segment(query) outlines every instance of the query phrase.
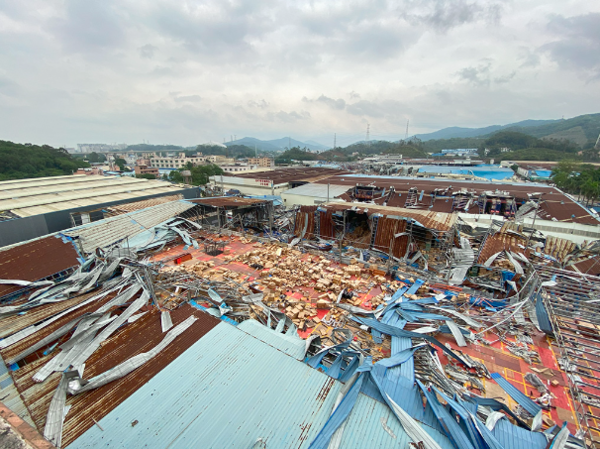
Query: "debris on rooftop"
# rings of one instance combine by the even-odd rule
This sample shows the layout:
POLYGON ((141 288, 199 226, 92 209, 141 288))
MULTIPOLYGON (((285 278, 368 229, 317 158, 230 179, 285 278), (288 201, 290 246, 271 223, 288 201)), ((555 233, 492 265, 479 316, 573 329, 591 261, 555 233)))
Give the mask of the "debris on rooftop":
MULTIPOLYGON (((454 214, 362 203, 333 203, 287 209, 260 198, 220 197, 168 203, 81 226, 51 239, 69 246, 76 263, 58 278, 46 271, 5 277, 0 286, 13 286, 0 305, 0 355, 25 407, 22 413, 57 447, 82 447, 96 431, 112 438, 113 410, 122 410, 133 397, 149 396, 142 387, 161 375, 169 363, 182 359, 208 340, 216 352, 222 349, 212 336, 236 334, 277 350, 280 363, 292 358, 287 369, 318 374, 323 409, 308 419, 302 439, 276 447, 368 447, 364 434, 386 441, 428 448, 495 448, 600 447, 600 431, 595 420, 600 414, 599 360, 600 338, 594 307, 600 299, 600 279, 590 273, 600 272, 600 247, 595 243, 578 244, 542 234, 515 222, 493 222, 486 230, 467 224, 454 214), (382 409, 375 429, 367 429, 366 403, 369 410, 382 409), (325 401, 331 389, 338 398, 325 401)), ((207 362, 199 355, 179 369, 208 374, 219 361, 207 362)), ((270 447, 269 435, 247 435, 241 444, 270 447)), ((221 369, 244 373, 244 361, 237 358, 221 369)), ((181 422, 165 417, 164 426, 173 426, 173 435, 185 431, 181 422)), ((308 389, 293 392, 309 405, 308 389)), ((194 385, 200 405, 205 394, 202 385, 194 385)), ((374 189, 362 189, 357 195, 385 194, 374 189)), ((27 256, 16 251, 14 263, 24 263, 27 256)), ((252 405, 249 398, 241 395, 239 407, 252 405)), ((462 209, 474 198, 465 193, 463 199, 462 209)), ((265 366, 263 378, 278 368, 265 366)), ((222 426, 243 418, 230 416, 222 426)), ((292 393, 281 390, 282 403, 292 393)), ((185 373, 176 382, 188 383, 185 373)))

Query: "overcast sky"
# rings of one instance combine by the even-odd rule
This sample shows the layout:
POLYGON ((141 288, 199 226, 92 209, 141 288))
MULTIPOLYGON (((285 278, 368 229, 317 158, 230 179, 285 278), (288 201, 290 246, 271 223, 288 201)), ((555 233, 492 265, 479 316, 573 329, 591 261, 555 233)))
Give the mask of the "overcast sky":
POLYGON ((0 140, 73 146, 77 143, 170 143, 188 145, 246 136, 271 139, 287 136, 332 145, 334 132, 339 146, 364 138, 368 122, 372 139, 403 139, 409 119, 409 134, 432 131, 449 126, 477 127, 529 119, 550 119, 600 112, 600 0, 508 0, 306 1, 250 0, 246 1, 100 0, 0 0, 0 140))

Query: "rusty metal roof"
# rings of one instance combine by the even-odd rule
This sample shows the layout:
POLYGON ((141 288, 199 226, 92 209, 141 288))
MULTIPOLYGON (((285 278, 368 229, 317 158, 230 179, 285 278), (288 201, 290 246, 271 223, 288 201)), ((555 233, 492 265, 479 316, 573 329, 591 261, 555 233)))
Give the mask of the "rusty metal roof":
POLYGON ((180 200, 184 198, 182 194, 177 194, 175 195, 171 195, 158 197, 140 201, 122 204, 105 208, 106 210, 105 217, 110 217, 134 211, 143 209, 161 204, 167 203, 173 201, 180 200))
MULTIPOLYGON (((43 238, 24 243, 5 250, 0 250, 0 279, 10 279, 32 281, 40 280, 78 265, 78 254, 72 242, 64 240, 55 236, 49 236, 43 238)), ((0 285, 0 297, 20 290, 23 287, 11 285, 0 285)))
MULTIPOLYGON (((433 189, 445 189, 450 187, 450 193, 465 189, 478 195, 487 191, 505 191, 520 201, 529 199, 528 194, 540 192, 544 194, 540 205, 542 219, 555 219, 559 221, 598 225, 600 222, 558 188, 542 184, 522 183, 477 182, 441 179, 430 179, 399 177, 388 177, 349 175, 345 174, 326 177, 313 182, 321 184, 331 184, 352 186, 361 185, 372 185, 385 188, 394 187, 395 192, 388 202, 388 206, 403 206, 408 190, 414 187, 420 192, 424 191, 421 208, 426 209, 432 204, 433 189)), ((452 200, 446 201, 438 196, 433 203, 432 211, 447 212, 452 200)))
POLYGON ((385 216, 397 216, 414 219, 428 229, 434 229, 440 231, 448 231, 456 224, 457 214, 449 214, 440 212, 401 208, 399 207, 380 206, 371 204, 359 203, 326 203, 318 207, 327 208, 333 210, 347 210, 355 208, 359 212, 366 212, 370 214, 375 213, 379 213, 385 216))
MULTIPOLYGON (((63 429, 63 447, 68 445, 94 425, 94 420, 99 421, 151 379, 218 324, 219 320, 187 304, 171 312, 172 324, 177 325, 193 314, 198 319, 188 330, 179 336, 164 350, 148 362, 124 377, 94 390, 88 391, 75 396, 67 396, 67 406, 72 406, 66 417, 63 429)), ((86 361, 84 375, 88 379, 112 368, 135 355, 145 352, 158 344, 164 337, 161 327, 160 312, 156 309, 152 309, 138 320, 123 327, 109 339, 86 361)), ((33 382, 31 376, 59 352, 56 351, 32 362, 12 373, 14 381, 38 429, 43 431, 50 402, 62 373, 54 373, 45 382, 38 384, 33 382)), ((35 342, 45 336, 35 334, 35 342)), ((3 355, 8 350, 2 350, 3 355)))
POLYGON ((293 168, 283 168, 261 172, 253 173, 240 173, 228 174, 228 176, 251 179, 263 179, 271 181, 275 184, 278 184, 290 182, 298 182, 302 181, 309 182, 314 182, 324 178, 327 178, 333 175, 343 174, 349 172, 342 170, 329 168, 311 167, 295 167, 293 168))
POLYGON ((264 204, 265 203, 270 202, 270 200, 260 199, 254 198, 232 197, 213 197, 209 198, 201 198, 197 199, 189 200, 188 201, 196 204, 215 207, 242 207, 252 205, 264 204))
POLYGON ((226 323, 221 323, 140 389, 105 417, 97 420, 104 431, 93 425, 70 448, 145 447, 251 448, 259 437, 267 442, 268 448, 307 448, 331 415, 342 384, 279 350, 277 346, 268 344, 226 323), (132 422, 140 422, 132 428, 132 422))

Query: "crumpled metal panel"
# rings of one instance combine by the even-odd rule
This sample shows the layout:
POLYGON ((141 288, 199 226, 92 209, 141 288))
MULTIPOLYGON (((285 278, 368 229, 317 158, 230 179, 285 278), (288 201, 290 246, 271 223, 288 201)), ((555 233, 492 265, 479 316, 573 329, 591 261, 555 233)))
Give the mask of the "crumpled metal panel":
MULTIPOLYGON (((124 377, 113 381, 94 390, 85 392, 75 396, 68 396, 66 404, 71 407, 63 425, 63 448, 95 424, 93 419, 98 421, 125 400, 219 323, 220 321, 186 304, 185 304, 171 312, 173 323, 177 326, 193 314, 197 319, 195 324, 169 344, 168 350, 162 351, 148 362, 124 377)), ((147 352, 160 343, 165 336, 161 331, 160 312, 156 309, 152 309, 135 321, 123 326, 94 352, 86 362, 84 374, 85 378, 92 378, 101 374, 139 354, 147 352)), ((55 352, 30 363, 12 373, 16 388, 20 393, 38 430, 44 429, 47 414, 51 399, 58 385, 61 375, 57 373, 52 374, 45 382, 37 384, 31 378, 43 365, 56 356, 55 352)))
POLYGON ((250 448, 261 437, 269 447, 281 449, 290 448, 307 448, 329 417, 341 386, 339 382, 226 323, 221 323, 104 418, 98 421, 104 432, 95 426, 71 444, 70 449, 110 447, 159 447, 250 448))
POLYGON ((118 241, 137 234, 155 226, 195 206, 194 204, 182 200, 158 205, 141 210, 125 214, 80 226, 64 232, 63 234, 73 237, 79 237, 83 248, 84 252, 88 254, 94 252, 96 248, 103 248, 118 241))

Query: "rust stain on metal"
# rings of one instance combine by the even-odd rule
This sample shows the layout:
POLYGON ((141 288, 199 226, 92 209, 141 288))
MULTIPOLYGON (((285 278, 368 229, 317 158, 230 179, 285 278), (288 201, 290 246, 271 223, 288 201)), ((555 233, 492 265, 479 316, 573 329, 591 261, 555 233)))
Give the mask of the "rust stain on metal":
POLYGON ((301 167, 303 168, 284 168, 262 172, 246 173, 239 173, 227 175, 240 178, 253 179, 264 179, 272 181, 275 184, 279 184, 291 182, 312 182, 335 175, 343 174, 348 172, 343 170, 313 167, 314 168, 301 167))
POLYGON ((182 194, 176 194, 174 195, 169 195, 140 201, 121 204, 107 208, 107 212, 104 214, 105 218, 143 209, 157 205, 162 204, 173 201, 180 200, 184 198, 182 194))
POLYGON ((322 208, 329 209, 333 211, 340 211, 355 208, 360 209, 356 212, 364 211, 368 214, 378 213, 384 216, 397 216, 408 219, 414 219, 428 229, 434 229, 440 231, 448 231, 455 225, 457 214, 448 214, 440 212, 409 209, 397 207, 379 206, 363 203, 353 203, 349 204, 339 203, 328 203, 320 206, 322 208))
POLYGON ((253 198, 231 197, 215 197, 213 198, 206 198, 187 200, 195 204, 196 204, 214 207, 241 207, 251 205, 261 204, 270 202, 269 200, 253 198))
MULTIPOLYGON (((44 338, 70 321, 79 317, 86 313, 91 313, 110 300, 117 294, 112 292, 105 297, 75 310, 35 333, 8 347, 0 350, 3 359, 8 360, 14 357, 44 338)), ((50 317, 97 294, 97 292, 92 292, 61 302, 63 303, 50 303, 45 306, 40 306, 39 314, 34 314, 35 309, 22 316, 18 316, 8 317, 1 321, 3 331, 10 329, 5 322, 12 325, 14 320, 23 319, 17 323, 20 328, 24 328, 36 322, 50 317), (63 304, 60 308, 56 307, 63 304)))
MULTIPOLYGON (((3 338, 60 313, 84 301, 90 297, 98 294, 98 291, 78 296, 59 302, 51 303, 28 310, 26 314, 22 315, 14 315, 6 318, 0 321, 1 325, 0 330, 0 338, 3 338)), ((63 324, 77 316, 79 312, 79 309, 72 314, 67 315, 68 319, 63 324)), ((95 302, 96 307, 86 307, 85 310, 95 310, 101 302, 104 302, 106 298, 101 301, 95 302)), ((52 326, 52 325, 44 329, 44 331, 52 326)))
MULTIPOLYGON (((10 279, 36 281, 79 265, 77 252, 71 242, 65 242, 60 238, 49 236, 34 241, 22 244, 0 252, 0 279, 10 279)), ((0 285, 0 297, 18 291, 24 287, 10 285, 0 285)))
MULTIPOLYGON (((124 377, 94 390, 67 398, 67 404, 72 406, 66 417, 63 430, 63 446, 70 444, 78 437, 100 420, 218 324, 219 320, 187 304, 171 312, 173 324, 177 325, 193 314, 199 319, 185 332, 174 340, 167 348, 141 367, 124 377)), ((127 324, 108 340, 86 361, 84 378, 88 379, 112 368, 138 354, 146 352, 159 343, 164 337, 160 321, 160 311, 153 309, 134 323, 127 324)), ((33 383, 32 376, 59 352, 54 352, 22 367, 12 373, 14 382, 39 431, 43 431, 50 402, 60 380, 61 373, 54 373, 42 384, 33 383)), ((35 341, 44 337, 40 332, 35 341)), ((95 309, 101 304, 95 302, 95 309)), ((70 315, 71 320, 76 315, 70 315)))

